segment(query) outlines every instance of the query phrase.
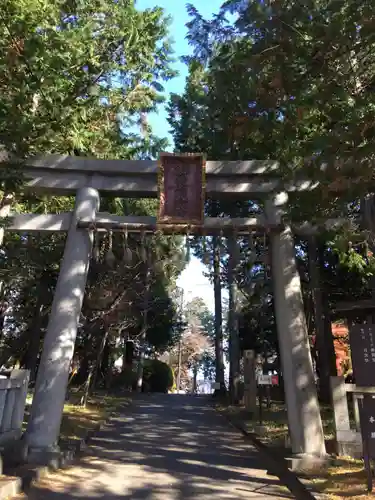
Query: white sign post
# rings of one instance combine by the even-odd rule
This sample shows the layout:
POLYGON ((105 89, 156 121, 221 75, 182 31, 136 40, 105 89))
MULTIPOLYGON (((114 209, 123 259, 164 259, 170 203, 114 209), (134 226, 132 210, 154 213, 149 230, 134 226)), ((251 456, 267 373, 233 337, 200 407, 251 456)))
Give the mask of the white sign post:
POLYGON ((273 375, 259 374, 257 378, 257 381, 258 385, 278 385, 278 375, 273 375))
POLYGON ((259 425, 262 426, 262 422, 263 418, 262 414, 263 394, 263 386, 269 386, 278 385, 278 375, 274 375, 258 374, 257 379, 258 390, 259 412, 259 425))
POLYGON ((258 385, 272 385, 272 376, 270 375, 260 374, 257 381, 258 385))

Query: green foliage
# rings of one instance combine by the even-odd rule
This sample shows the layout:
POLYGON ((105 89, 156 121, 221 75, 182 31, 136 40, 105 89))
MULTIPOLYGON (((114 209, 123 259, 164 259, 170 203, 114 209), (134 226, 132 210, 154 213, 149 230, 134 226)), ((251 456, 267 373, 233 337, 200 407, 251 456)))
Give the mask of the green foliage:
POLYGON ((173 387, 174 381, 173 372, 170 366, 163 362, 158 360, 152 359, 154 360, 145 360, 144 370, 143 375, 143 379, 144 389, 153 392, 160 392, 165 393, 173 387))
POLYGON ((3 0, 0 9, 0 70, 2 77, 0 84, 0 142, 6 149, 19 157, 42 152, 64 153, 77 151, 103 158, 116 157, 132 157, 147 146, 152 147, 152 134, 144 119, 146 113, 152 110, 162 101, 161 82, 174 75, 170 67, 170 48, 167 36, 168 22, 160 8, 138 11, 133 1, 121 0, 117 2, 92 0, 84 2, 33 0, 3 0), (128 127, 141 122, 147 139, 140 142, 136 134, 123 132, 128 127))
POLYGON ((295 199, 294 216, 326 215, 345 208, 345 204, 363 191, 363 186, 371 186, 373 154, 373 125, 375 62, 373 26, 373 9, 367 1, 358 6, 353 0, 335 1, 312 1, 305 4, 295 0, 284 0, 272 2, 247 1, 226 1, 219 15, 212 21, 204 20, 194 8, 190 8, 191 19, 188 37, 195 56, 189 60, 189 78, 183 96, 173 96, 170 105, 170 116, 177 148, 200 149, 207 151, 209 158, 256 159, 274 159, 280 162, 280 175, 286 179, 301 176, 322 181, 322 188, 295 199), (235 26, 231 25, 224 17, 228 11, 236 16, 235 26))
MULTIPOLYGON (((304 221, 318 222, 323 218, 340 216, 348 219, 347 228, 334 234, 323 234, 319 244, 324 246, 323 273, 324 285, 329 293, 331 309, 340 300, 369 297, 370 278, 374 275, 373 233, 365 235, 352 222, 359 212, 359 199, 373 190, 374 132, 373 116, 375 105, 374 95, 375 65, 373 8, 369 2, 318 0, 305 3, 296 0, 264 1, 227 0, 213 20, 205 20, 193 6, 188 6, 190 17, 188 39, 193 49, 193 57, 186 58, 189 73, 184 93, 172 96, 169 103, 169 118, 177 151, 204 151, 209 159, 220 160, 273 159, 280 163, 278 174, 285 182, 298 178, 319 180, 321 188, 298 194, 290 194, 289 217, 295 222, 304 221), (227 20, 228 12, 236 17, 234 24, 227 20)), ((243 346, 265 346, 274 352, 277 346, 271 287, 257 284, 260 267, 255 265, 241 242, 240 265, 237 274, 237 281, 245 297, 240 325, 243 346)), ((209 201, 206 206, 207 215, 248 216, 257 204, 209 201)), ((225 284, 227 273, 227 255, 225 241, 221 253, 221 279, 225 284)), ((205 250, 201 240, 195 240, 193 245, 197 256, 204 260, 205 250)), ((306 272, 308 252, 299 255, 300 270, 306 272)), ((307 304, 308 284, 303 283, 303 289, 307 304)), ((206 239, 206 249, 212 254, 211 241, 206 239)))
POLYGON ((151 347, 153 352, 163 352, 176 343, 178 335, 175 322, 176 320, 176 309, 163 283, 159 278, 153 285, 151 288, 151 295, 152 299, 151 306, 148 312, 147 317, 148 324, 146 340, 151 347))
MULTIPOLYGON (((0 7, 0 144, 10 155, 21 159, 36 154, 60 153, 116 159, 148 159, 167 147, 167 141, 154 135, 147 121, 147 113, 156 109, 163 99, 163 83, 174 75, 168 33, 168 20, 159 7, 140 11, 132 0, 90 0, 86 1, 5 0, 0 7)), ((96 359, 104 330, 111 330, 105 348, 107 361, 112 360, 118 336, 124 335, 137 340, 143 315, 145 263, 142 258, 143 244, 140 237, 129 236, 127 248, 131 253, 130 263, 125 257, 124 234, 97 235, 89 275, 76 346, 81 370, 87 374, 96 359)), ((66 235, 8 235, 1 256, 0 278, 3 284, 2 292, 11 307, 1 347, 7 347, 21 361, 30 344, 30 331, 38 323, 44 335, 66 235), (41 292, 43 282, 43 305, 37 322, 34 315, 41 292)), ((149 349, 153 352, 170 344, 174 338, 173 320, 175 312, 167 292, 183 265, 181 242, 178 238, 166 238, 159 234, 147 243, 153 256, 151 268, 152 296, 147 313, 151 321, 147 337, 149 349)), ((21 193, 18 186, 14 210, 23 213, 58 213, 73 210, 74 197, 48 197, 21 193)), ((153 200, 134 200, 101 196, 101 210, 120 215, 155 215, 157 203, 153 200)), ((0 190, 14 190, 13 177, 20 181, 17 166, 10 162, 0 171, 0 190)))
POLYGON ((327 243, 332 249, 338 257, 340 266, 347 269, 348 271, 360 274, 363 278, 365 280, 374 275, 375 271, 375 260, 372 252, 369 248, 368 240, 354 242, 350 241, 353 234, 342 232, 336 234, 332 240, 327 242, 327 243))

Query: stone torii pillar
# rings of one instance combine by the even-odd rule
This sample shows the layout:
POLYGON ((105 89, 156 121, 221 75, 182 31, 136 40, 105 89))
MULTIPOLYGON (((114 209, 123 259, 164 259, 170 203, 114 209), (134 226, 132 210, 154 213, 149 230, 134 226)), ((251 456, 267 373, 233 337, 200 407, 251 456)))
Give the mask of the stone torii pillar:
MULTIPOLYGON (((281 229, 271 233, 272 273, 275 311, 284 382, 287 407, 289 430, 293 454, 302 454, 308 465, 309 458, 318 456, 322 458, 325 454, 325 444, 313 371, 300 279, 296 263, 294 241, 291 227, 287 224, 281 229)), ((289 196, 285 193, 279 193, 266 203, 266 213, 268 221, 271 225, 276 226, 281 224, 285 205, 289 196)))
POLYGON ((51 310, 38 373, 30 418, 25 437, 25 442, 28 447, 30 461, 41 462, 47 461, 51 457, 51 453, 59 451, 57 445, 69 374, 70 365, 73 355, 78 325, 85 289, 93 243, 93 229, 77 229, 77 220, 82 219, 95 221, 95 216, 99 206, 99 194, 97 190, 89 187, 78 190, 76 197, 75 207, 72 217, 51 310))

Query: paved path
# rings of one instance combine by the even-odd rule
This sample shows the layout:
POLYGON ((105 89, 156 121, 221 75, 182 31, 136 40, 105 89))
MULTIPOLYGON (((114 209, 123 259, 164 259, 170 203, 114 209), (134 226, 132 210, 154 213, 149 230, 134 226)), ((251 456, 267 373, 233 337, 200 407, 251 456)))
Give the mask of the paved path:
POLYGON ((273 500, 294 498, 280 483, 276 477, 267 474, 266 458, 244 440, 242 436, 229 426, 225 419, 211 408, 208 401, 200 397, 180 395, 145 395, 135 400, 132 410, 126 409, 127 414, 113 418, 91 443, 90 456, 86 456, 73 467, 53 474, 33 487, 28 496, 30 500, 106 499, 111 500, 129 499, 136 500, 207 500, 264 499, 273 500))

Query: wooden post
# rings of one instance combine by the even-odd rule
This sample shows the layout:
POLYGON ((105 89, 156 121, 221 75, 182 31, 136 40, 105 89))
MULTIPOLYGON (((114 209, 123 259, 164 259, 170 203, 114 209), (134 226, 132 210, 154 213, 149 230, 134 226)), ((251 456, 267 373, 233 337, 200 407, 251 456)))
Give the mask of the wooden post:
POLYGON ((255 352, 252 350, 245 350, 244 353, 244 402, 246 410, 252 413, 256 413, 256 401, 257 387, 256 383, 255 362, 255 352))

